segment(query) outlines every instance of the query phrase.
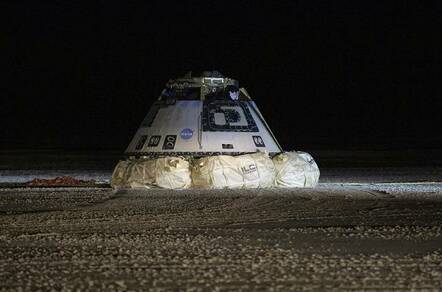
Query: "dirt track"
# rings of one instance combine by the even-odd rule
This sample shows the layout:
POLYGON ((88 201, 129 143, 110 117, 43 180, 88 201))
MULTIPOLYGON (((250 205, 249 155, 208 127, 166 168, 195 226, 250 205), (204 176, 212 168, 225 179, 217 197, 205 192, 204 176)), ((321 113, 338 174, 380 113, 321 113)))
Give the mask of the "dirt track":
POLYGON ((325 186, 314 190, 185 191, 173 192, 161 190, 121 192, 115 193, 108 189, 44 189, 36 190, 0 189, 0 287, 7 289, 28 288, 83 289, 144 289, 154 287, 158 290, 184 289, 257 290, 274 289, 284 291, 288 288, 380 288, 390 290, 394 288, 440 288, 442 284, 442 198, 440 185, 420 187, 419 200, 415 196, 417 191, 394 188, 377 190, 358 187, 325 186))

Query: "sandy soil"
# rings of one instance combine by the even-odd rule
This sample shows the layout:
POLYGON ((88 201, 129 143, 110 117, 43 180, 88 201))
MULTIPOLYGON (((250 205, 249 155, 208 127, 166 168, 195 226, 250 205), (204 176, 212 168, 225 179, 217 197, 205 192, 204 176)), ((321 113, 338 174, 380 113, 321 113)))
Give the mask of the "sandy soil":
POLYGON ((109 189, 0 189, 0 289, 34 289, 145 290, 151 288, 158 291, 179 290, 201 291, 206 290, 269 290, 286 291, 291 288, 325 290, 332 288, 351 289, 439 289, 442 285, 442 184, 352 184, 326 183, 315 189, 210 191, 173 191, 159 190, 114 192, 109 189))

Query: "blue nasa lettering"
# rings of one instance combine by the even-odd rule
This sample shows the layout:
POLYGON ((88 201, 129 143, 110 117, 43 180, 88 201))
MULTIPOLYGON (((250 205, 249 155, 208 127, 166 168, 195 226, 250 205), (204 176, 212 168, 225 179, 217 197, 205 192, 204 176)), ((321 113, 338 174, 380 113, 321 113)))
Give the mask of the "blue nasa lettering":
POLYGON ((181 138, 185 140, 191 139, 193 135, 193 130, 189 128, 186 128, 182 130, 180 134, 181 138))

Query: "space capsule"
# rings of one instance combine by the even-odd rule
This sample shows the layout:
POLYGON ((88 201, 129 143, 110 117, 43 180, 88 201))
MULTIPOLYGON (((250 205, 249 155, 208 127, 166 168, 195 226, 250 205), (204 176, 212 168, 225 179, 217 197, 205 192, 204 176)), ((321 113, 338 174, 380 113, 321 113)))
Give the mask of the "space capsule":
POLYGON ((112 175, 111 184, 114 188, 146 188, 157 187, 171 189, 204 188, 208 189, 231 188, 296 187, 311 187, 317 184, 319 177, 319 170, 311 155, 301 152, 284 152, 280 146, 264 118, 246 90, 240 87, 238 81, 225 77, 217 71, 207 71, 196 77, 189 73, 181 78, 169 80, 158 99, 152 105, 125 152, 126 159, 119 162, 112 175))
POLYGON ((124 154, 128 157, 156 157, 165 156, 200 157, 216 155, 235 155, 258 152, 266 152, 272 156, 283 151, 267 123, 254 102, 244 88, 239 87, 238 81, 225 77, 217 71, 206 71, 200 76, 194 77, 190 72, 181 78, 169 80, 157 101, 154 102, 126 150, 124 154))

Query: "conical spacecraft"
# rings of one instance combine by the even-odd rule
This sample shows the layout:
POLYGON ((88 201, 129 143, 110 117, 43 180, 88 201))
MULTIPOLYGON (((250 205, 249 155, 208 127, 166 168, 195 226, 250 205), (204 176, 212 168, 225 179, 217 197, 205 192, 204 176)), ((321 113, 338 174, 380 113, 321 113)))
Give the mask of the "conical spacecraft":
POLYGON ((266 121, 245 89, 239 87, 238 81, 225 77, 217 71, 206 71, 196 78, 190 72, 181 78, 169 80, 157 101, 154 102, 133 138, 125 152, 125 156, 134 158, 143 157, 180 156, 202 157, 216 155, 235 155, 258 152, 267 152, 270 156, 283 152, 266 121))
POLYGON ((151 107, 125 152, 126 159, 119 161, 112 175, 111 184, 113 188, 157 188, 177 189, 198 188, 212 189, 235 188, 300 187, 311 187, 317 185, 320 173, 316 163, 308 153, 294 151, 284 152, 255 104, 245 89, 240 87, 238 81, 225 77, 217 71, 206 71, 196 77, 189 73, 181 78, 169 80, 158 99, 151 107))

